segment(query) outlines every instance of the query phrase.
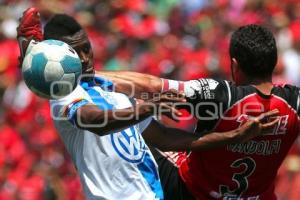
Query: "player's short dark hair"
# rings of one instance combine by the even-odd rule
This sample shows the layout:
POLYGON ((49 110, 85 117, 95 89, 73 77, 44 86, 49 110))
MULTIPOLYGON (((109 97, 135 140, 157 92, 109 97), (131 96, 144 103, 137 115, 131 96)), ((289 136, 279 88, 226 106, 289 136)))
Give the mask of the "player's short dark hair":
POLYGON ((78 22, 72 17, 65 14, 56 14, 47 22, 44 28, 44 38, 47 39, 58 39, 62 37, 63 36, 71 36, 78 32, 78 31, 82 30, 82 28, 78 22))
POLYGON ((246 75, 254 77, 262 78, 266 77, 271 76, 277 62, 277 51, 276 42, 272 33, 268 29, 258 25, 251 24, 241 27, 233 33, 230 43, 230 57, 236 59, 241 69, 246 75))

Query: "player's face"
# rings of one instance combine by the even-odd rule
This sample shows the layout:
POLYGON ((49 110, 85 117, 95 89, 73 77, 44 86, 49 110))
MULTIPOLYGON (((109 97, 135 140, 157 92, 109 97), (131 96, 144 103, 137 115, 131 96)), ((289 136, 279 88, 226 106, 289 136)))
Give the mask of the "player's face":
POLYGON ((92 50, 90 42, 84 30, 82 30, 71 36, 65 36, 61 38, 61 40, 72 46, 79 56, 81 60, 82 66, 82 73, 86 75, 90 74, 93 75, 94 73, 93 53, 92 50))

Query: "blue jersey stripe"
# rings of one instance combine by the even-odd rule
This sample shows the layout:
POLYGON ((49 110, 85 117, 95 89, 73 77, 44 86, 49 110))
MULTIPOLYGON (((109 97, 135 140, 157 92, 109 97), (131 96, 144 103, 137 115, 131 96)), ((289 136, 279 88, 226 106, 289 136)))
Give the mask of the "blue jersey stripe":
POLYGON ((114 106, 106 101, 96 89, 94 89, 95 86, 99 86, 100 87, 105 91, 112 91, 112 89, 113 85, 111 81, 104 79, 103 79, 100 77, 94 77, 94 79, 93 81, 85 82, 84 81, 79 84, 82 86, 82 87, 88 94, 91 98, 93 102, 99 109, 104 110, 110 110, 114 108, 114 106))
POLYGON ((100 93, 93 88, 89 88, 87 91, 87 92, 91 98, 93 102, 99 109, 104 110, 112 110, 114 106, 113 105, 108 103, 100 94, 100 93))
POLYGON ((145 155, 143 162, 142 162, 139 164, 137 166, 143 176, 151 188, 154 193, 156 194, 156 198, 161 199, 161 200, 164 199, 163 196, 163 189, 162 189, 158 173, 156 167, 156 166, 153 160, 149 154, 148 151, 145 155))

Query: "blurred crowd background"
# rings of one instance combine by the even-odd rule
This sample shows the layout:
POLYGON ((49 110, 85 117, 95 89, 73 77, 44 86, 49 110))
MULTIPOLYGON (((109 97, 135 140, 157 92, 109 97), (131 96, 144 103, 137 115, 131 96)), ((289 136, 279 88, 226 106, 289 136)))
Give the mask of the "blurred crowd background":
MULTIPOLYGON (((185 80, 203 77, 214 77, 230 79, 230 62, 228 54, 228 49, 230 34, 239 26, 251 23, 262 24, 272 30, 276 37, 279 51, 279 59, 275 72, 274 83, 290 83, 300 86, 300 0, 294 0, 118 0, 40 0, 0 0, 0 156, 0 200, 21 199, 33 200, 46 199, 85 199, 75 170, 51 121, 48 102, 33 95, 22 82, 18 65, 18 57, 19 53, 15 29, 18 24, 18 19, 24 10, 30 6, 39 7, 44 24, 54 13, 64 13, 74 16, 88 32, 94 50, 95 60, 97 70, 131 70, 148 73, 167 78, 185 80)), ((299 149, 296 142, 282 167, 277 180, 277 191, 279 200, 300 200, 300 164, 299 149)), ((190 124, 186 122, 182 122, 176 125, 190 130, 190 124)))

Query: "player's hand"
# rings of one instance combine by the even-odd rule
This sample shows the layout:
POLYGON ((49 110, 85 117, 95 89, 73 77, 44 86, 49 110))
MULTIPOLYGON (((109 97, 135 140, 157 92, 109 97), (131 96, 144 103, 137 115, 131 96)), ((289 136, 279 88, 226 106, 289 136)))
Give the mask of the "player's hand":
POLYGON ((263 113, 257 117, 251 118, 244 124, 236 130, 236 131, 233 136, 235 139, 237 143, 242 143, 247 141, 253 138, 264 134, 273 130, 276 125, 278 124, 279 120, 280 119, 275 117, 279 114, 279 113, 280 112, 276 109, 273 110, 265 113, 263 113))
POLYGON ((176 121, 178 121, 178 117, 179 117, 183 114, 177 109, 176 108, 176 104, 186 102, 185 95, 182 93, 178 92, 175 90, 170 90, 163 93, 155 95, 152 99, 145 101, 141 100, 137 101, 139 102, 138 107, 141 109, 147 109, 147 112, 151 113, 158 116, 163 115, 164 115, 176 121))
POLYGON ((19 25, 17 28, 17 38, 19 43, 20 53, 21 53, 19 59, 19 66, 21 66, 27 48, 31 40, 39 41, 43 40, 43 37, 41 25, 40 14, 36 8, 32 7, 24 11, 22 16, 19 20, 19 25))

